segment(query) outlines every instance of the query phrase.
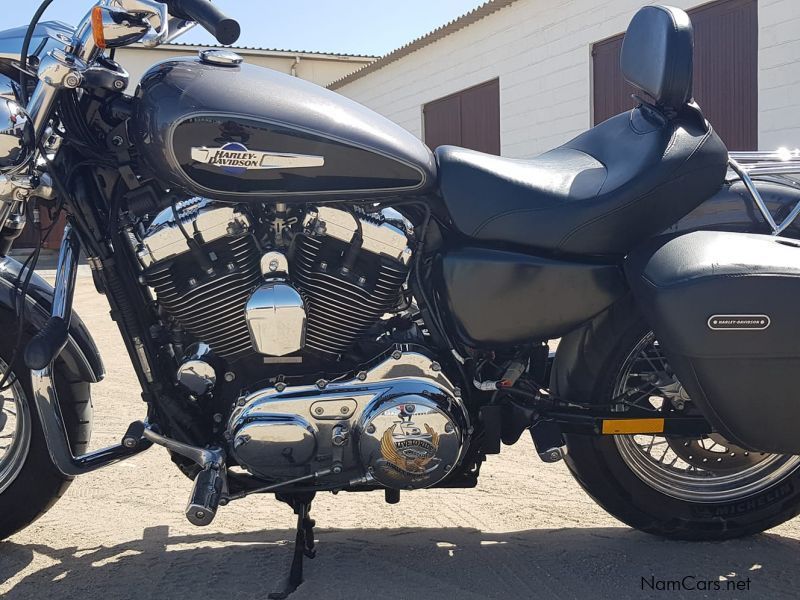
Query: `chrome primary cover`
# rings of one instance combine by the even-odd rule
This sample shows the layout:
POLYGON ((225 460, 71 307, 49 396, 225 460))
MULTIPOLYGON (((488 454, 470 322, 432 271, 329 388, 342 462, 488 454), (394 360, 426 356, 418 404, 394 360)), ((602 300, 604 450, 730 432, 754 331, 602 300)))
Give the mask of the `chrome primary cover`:
POLYGON ((241 400, 230 418, 228 430, 232 453, 241 465, 256 475, 269 480, 286 479, 329 468, 333 474, 320 483, 334 489, 367 476, 387 487, 398 489, 415 489, 429 487, 441 481, 461 460, 470 430, 469 418, 458 391, 441 371, 439 365, 422 354, 396 351, 387 359, 349 381, 330 383, 323 380, 312 386, 286 387, 282 385, 257 392, 241 400))
POLYGON ((462 429, 451 414, 451 407, 449 401, 434 397, 428 397, 412 393, 373 403, 363 416, 360 425, 359 452, 362 465, 367 465, 368 472, 378 481, 386 487, 402 489, 414 489, 428 487, 443 479, 456 463, 462 448, 462 429))

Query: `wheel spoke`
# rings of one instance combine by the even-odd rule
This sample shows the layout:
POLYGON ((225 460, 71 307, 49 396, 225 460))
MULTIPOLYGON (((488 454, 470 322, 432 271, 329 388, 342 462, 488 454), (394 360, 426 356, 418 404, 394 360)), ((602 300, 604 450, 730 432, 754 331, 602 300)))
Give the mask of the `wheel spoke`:
MULTIPOLYGON (((649 486, 666 495, 693 502, 711 502, 737 500, 768 488, 800 468, 800 457, 762 453, 750 453, 718 437, 704 436, 693 438, 633 435, 621 435, 614 438, 620 456, 634 474, 649 486)), ((677 400, 682 403, 689 400, 652 333, 648 333, 639 340, 621 366, 612 393, 612 399, 625 399, 623 403, 662 412, 677 400)))

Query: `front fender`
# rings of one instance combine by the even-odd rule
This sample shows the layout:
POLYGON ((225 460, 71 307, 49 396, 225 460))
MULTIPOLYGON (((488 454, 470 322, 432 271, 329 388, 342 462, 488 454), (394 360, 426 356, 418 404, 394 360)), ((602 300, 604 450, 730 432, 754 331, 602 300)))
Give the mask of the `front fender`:
MULTIPOLYGON (((68 341, 58 358, 76 381, 94 383, 103 379, 105 371, 99 352, 89 332, 77 314, 73 312, 68 341)), ((50 316, 54 291, 53 287, 35 272, 29 285, 25 315, 28 328, 34 332, 40 330, 45 324, 50 316)), ((21 262, 7 256, 0 259, 0 312, 14 318, 15 283, 22 269, 21 262)))

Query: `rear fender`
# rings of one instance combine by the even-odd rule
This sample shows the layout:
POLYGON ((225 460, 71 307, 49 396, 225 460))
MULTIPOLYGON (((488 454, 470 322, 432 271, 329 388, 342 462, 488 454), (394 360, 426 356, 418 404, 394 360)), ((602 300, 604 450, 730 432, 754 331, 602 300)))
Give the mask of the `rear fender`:
MULTIPOLYGON (((771 230, 741 181, 727 182, 720 191, 663 233, 668 234, 680 234, 698 230, 712 230, 768 234, 771 230)), ((575 372, 598 363, 582 356, 583 349, 589 346, 586 342, 587 336, 597 335, 608 326, 609 315, 618 320, 622 314, 634 318, 639 313, 629 294, 618 303, 628 303, 625 310, 605 311, 580 328, 566 335, 561 339, 551 368, 550 387, 552 393, 562 398, 583 401, 591 395, 592 389, 583 389, 581 381, 593 381, 591 377, 574 377, 575 372)), ((800 202, 800 189, 768 181, 757 181, 756 185, 769 210, 779 222, 800 202)), ((800 240, 800 217, 784 230, 782 236, 800 240)))

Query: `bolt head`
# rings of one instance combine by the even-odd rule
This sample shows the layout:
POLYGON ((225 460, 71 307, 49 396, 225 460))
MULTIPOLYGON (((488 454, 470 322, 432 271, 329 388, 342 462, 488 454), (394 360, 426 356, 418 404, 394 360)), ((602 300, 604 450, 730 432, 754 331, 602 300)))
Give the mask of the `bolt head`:
POLYGON ((125 81, 121 79, 116 79, 113 84, 114 88, 115 88, 119 90, 123 89, 125 86, 125 81))
POLYGON ((342 472, 342 467, 338 465, 332 468, 332 472, 335 474, 338 474, 342 472))
POLYGON ((275 386, 276 391, 280 393, 281 392, 283 392, 286 388, 286 384, 282 382, 278 382, 275 386))
POLYGON ((222 414, 218 413, 217 413, 213 415, 213 419, 215 423, 219 423, 222 422, 223 417, 222 414))
POLYGON ((324 389, 328 386, 328 381, 324 379, 321 379, 316 382, 316 386, 320 389, 324 389))
POLYGON ((226 372, 224 376, 224 378, 226 382, 230 382, 234 381, 236 377, 234 372, 226 372))
POLYGON ((349 407, 345 406, 342 406, 340 409, 341 414, 348 414, 350 411, 349 407))
POLYGON ((277 270, 279 266, 278 260, 274 259, 270 261, 269 266, 269 270, 272 272, 278 271, 277 270))
POLYGON ((366 428, 366 432, 369 434, 374 434, 376 430, 375 426, 372 424, 371 424, 366 428))
POLYGON ((402 353, 398 350, 397 350, 392 353, 392 358, 396 360, 399 360, 401 357, 402 359, 402 353))
POLYGON ((195 517, 199 519, 203 519, 205 516, 205 512, 200 510, 195 512, 195 517))
POLYGON ((133 438, 125 438, 123 441, 123 445, 127 448, 135 448, 137 444, 137 441, 133 438))
POLYGON ((448 422, 445 426, 445 432, 447 433, 451 433, 454 431, 454 427, 452 423, 448 422))
POLYGON ((362 371, 358 373, 357 377, 360 381, 364 381, 366 380, 368 375, 367 372, 363 371, 362 371))
POLYGON ((318 415, 320 415, 324 414, 324 408, 322 407, 318 407, 314 409, 314 413, 318 415))
POLYGON ((432 371, 437 372, 441 371, 441 365, 437 362, 433 362, 430 367, 432 371))

